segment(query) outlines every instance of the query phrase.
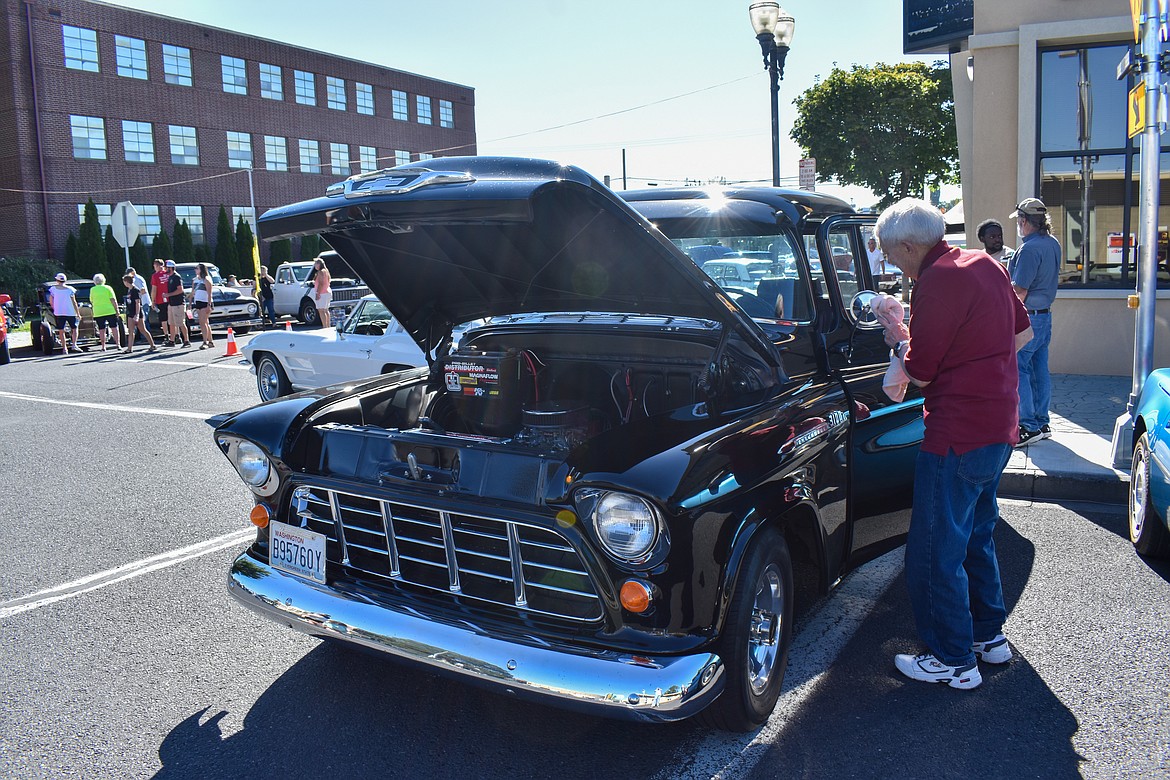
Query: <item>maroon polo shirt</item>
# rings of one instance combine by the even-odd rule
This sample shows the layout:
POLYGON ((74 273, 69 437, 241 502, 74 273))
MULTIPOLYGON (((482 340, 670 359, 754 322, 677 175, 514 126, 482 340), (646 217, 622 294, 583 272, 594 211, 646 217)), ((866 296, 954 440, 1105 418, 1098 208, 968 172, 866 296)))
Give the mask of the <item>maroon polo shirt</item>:
POLYGON ((941 240, 925 256, 913 293, 910 323, 910 342, 904 356, 906 371, 915 379, 931 383, 923 389, 925 424, 924 451, 943 456, 951 449, 958 455, 990 444, 1015 444, 1018 439, 1018 377, 1014 336, 1030 327, 1026 310, 1015 294, 1003 266, 983 252, 953 248, 941 240))

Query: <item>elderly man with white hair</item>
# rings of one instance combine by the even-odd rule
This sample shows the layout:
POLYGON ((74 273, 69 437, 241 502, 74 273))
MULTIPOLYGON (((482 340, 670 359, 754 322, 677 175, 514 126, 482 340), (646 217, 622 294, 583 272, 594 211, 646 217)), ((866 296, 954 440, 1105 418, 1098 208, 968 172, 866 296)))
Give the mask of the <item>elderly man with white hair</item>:
POLYGON ((906 198, 884 211, 877 224, 876 235, 886 259, 915 281, 908 329, 901 321, 886 327, 886 340, 912 382, 923 389, 925 434, 916 464, 913 511, 905 555, 907 583, 919 638, 927 649, 919 655, 896 655, 895 668, 913 680, 946 683, 953 688, 973 689, 982 683, 977 661, 1006 664, 1013 656, 1002 630, 1006 614, 992 533, 998 518, 996 489, 1018 435, 1017 350, 1032 336, 1028 316, 1003 267, 984 252, 951 248, 943 239, 945 224, 942 214, 923 200, 906 198))

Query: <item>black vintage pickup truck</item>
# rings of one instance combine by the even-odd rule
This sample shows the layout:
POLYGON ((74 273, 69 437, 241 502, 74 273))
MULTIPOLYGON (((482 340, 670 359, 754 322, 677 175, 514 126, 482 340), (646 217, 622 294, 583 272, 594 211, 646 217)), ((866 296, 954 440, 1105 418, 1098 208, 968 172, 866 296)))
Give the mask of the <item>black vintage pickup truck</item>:
POLYGON ((873 288, 862 239, 871 221, 835 198, 770 188, 660 189, 615 194, 580 169, 543 161, 468 156, 352 176, 322 197, 269 211, 258 222, 264 240, 318 232, 357 271, 428 355, 429 366, 296 394, 213 420, 214 439, 254 495, 257 538, 230 569, 230 594, 261 615, 309 634, 361 645, 400 660, 540 701, 618 717, 665 721, 697 715, 714 727, 747 731, 766 721, 781 689, 792 630, 793 571, 824 592, 849 569, 900 543, 908 527, 913 468, 923 429, 920 395, 893 404, 880 389, 889 354, 867 304, 873 288), (769 263, 749 285, 722 288, 699 268, 703 258, 731 256, 769 263), (485 318, 452 348, 452 329, 485 318))

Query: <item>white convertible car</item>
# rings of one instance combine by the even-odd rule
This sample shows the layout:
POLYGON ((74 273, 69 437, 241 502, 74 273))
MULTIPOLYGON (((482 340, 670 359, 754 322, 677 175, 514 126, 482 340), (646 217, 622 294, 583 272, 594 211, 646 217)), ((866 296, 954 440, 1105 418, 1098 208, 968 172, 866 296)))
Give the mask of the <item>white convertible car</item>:
POLYGON ((363 298, 340 327, 297 332, 280 330, 257 334, 241 351, 256 377, 261 400, 268 401, 290 393, 426 364, 425 356, 413 339, 375 296, 369 295, 363 298))

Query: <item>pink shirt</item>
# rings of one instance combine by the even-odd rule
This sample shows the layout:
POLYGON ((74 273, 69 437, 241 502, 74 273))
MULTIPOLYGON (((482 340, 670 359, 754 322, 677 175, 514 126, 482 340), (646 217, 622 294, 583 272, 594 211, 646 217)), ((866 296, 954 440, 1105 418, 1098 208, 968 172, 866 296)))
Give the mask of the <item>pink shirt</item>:
POLYGON ((331 275, 327 269, 323 268, 318 271, 314 279, 315 290, 318 295, 331 293, 330 283, 331 279, 331 275))
POLYGON ((950 449, 959 455, 986 445, 1005 443, 1014 444, 1018 437, 1018 377, 1014 336, 1030 327, 1026 310, 1013 291, 1004 268, 984 252, 952 248, 941 240, 926 256, 913 293, 910 324, 911 337, 904 361, 907 374, 930 385, 923 388, 925 432, 922 450, 944 456, 950 449))

